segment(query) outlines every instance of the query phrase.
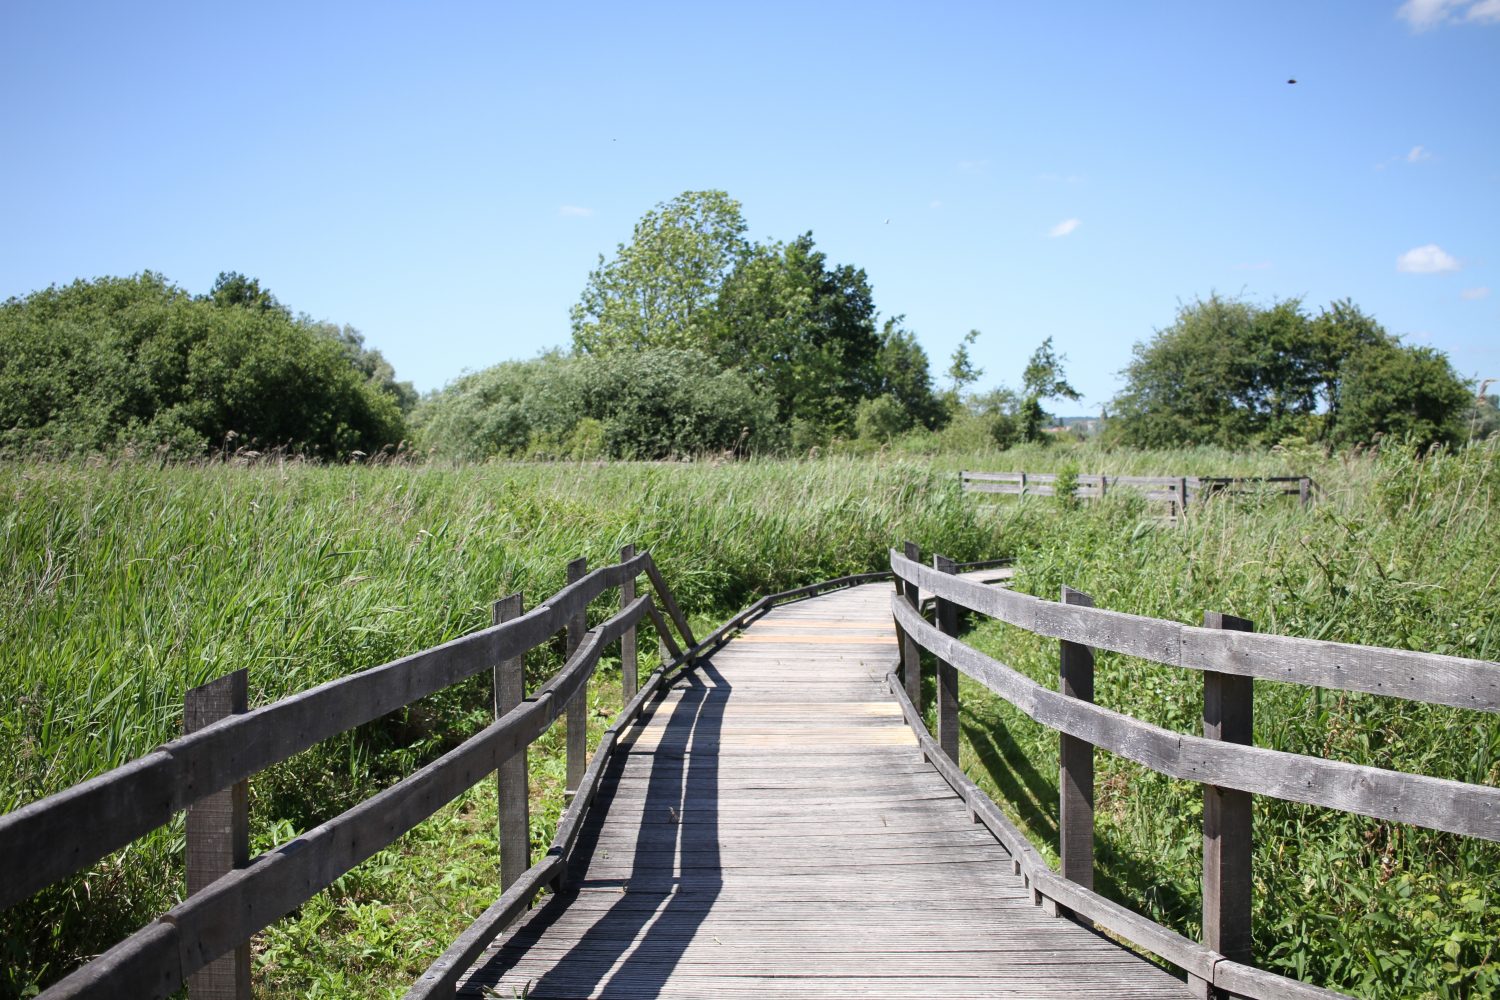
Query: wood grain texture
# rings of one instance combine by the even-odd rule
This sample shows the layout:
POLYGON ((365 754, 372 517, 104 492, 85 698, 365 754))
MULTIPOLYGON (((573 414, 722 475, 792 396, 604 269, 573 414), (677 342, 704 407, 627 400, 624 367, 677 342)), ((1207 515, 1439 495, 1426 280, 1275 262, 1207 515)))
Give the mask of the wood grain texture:
POLYGON ((987 587, 963 578, 943 575, 892 550, 891 564, 899 579, 964 607, 1052 638, 1063 639, 1177 667, 1376 694, 1481 711, 1500 712, 1500 663, 1444 655, 1281 636, 1209 629, 1103 609, 1070 607, 1006 589, 987 587))
MULTIPOLYGON (((957 761, 960 743, 958 673, 955 667, 940 659, 937 664, 936 679, 936 714, 939 745, 951 760, 957 761)), ((952 602, 939 598, 935 608, 935 623, 944 634, 957 637, 959 624, 959 607, 952 602)), ((933 566, 936 571, 951 575, 956 572, 956 561, 941 555, 933 555, 933 566)))
POLYGON ((175 814, 205 796, 220 791, 327 738, 373 720, 537 646, 565 626, 566 620, 605 590, 644 570, 646 554, 628 563, 602 568, 558 592, 544 605, 519 618, 373 668, 332 681, 280 701, 209 726, 127 764, 0 817, 0 908, 5 908, 170 821, 175 814))
MULTIPOLYGON (((1252 931, 1251 920, 1253 896, 1252 861, 1252 799, 1249 793, 1206 784, 1203 788, 1203 867, 1202 920, 1205 945, 1235 962, 1248 963, 1252 960, 1252 931)), ((1203 735, 1208 739, 1243 745, 1253 744, 1253 678, 1209 672, 1204 673, 1203 735)), ((1204 627, 1253 632, 1253 623, 1248 620, 1210 611, 1204 616, 1204 627)))
MULTIPOLYGON (((500 764, 497 770, 498 838, 501 865, 500 884, 502 891, 514 884, 530 865, 529 769, 527 752, 523 750, 500 764)), ((525 697, 525 656, 517 656, 502 661, 495 666, 493 686, 493 716, 498 720, 521 703, 525 697)), ((491 615, 495 624, 502 624, 525 613, 523 595, 517 592, 494 603, 491 615)))
POLYGON ((1255 747, 1228 744, 1161 728, 1104 708, 1069 699, 1044 688, 1013 669, 939 632, 901 602, 891 603, 896 619, 923 647, 941 656, 1037 721, 1142 764, 1168 776, 1470 836, 1500 841, 1500 788, 1422 776, 1255 747))
MULTIPOLYGON (((1086 888, 1093 888, 1094 784, 1094 745, 1064 733, 1059 733, 1059 849, 1061 875, 1086 888)), ((1064 696, 1091 703, 1094 699, 1094 661, 1092 649, 1063 639, 1059 644, 1059 691, 1064 696)), ((1064 586, 1061 593, 1062 604, 1092 607, 1093 599, 1088 595, 1064 586)))
POLYGON ((970 818, 966 805, 922 757, 914 734, 884 689, 893 658, 889 584, 858 587, 768 610, 746 629, 806 634, 810 630, 876 641, 753 644, 735 639, 669 681, 635 724, 623 723, 612 757, 602 765, 595 804, 580 821, 570 871, 573 888, 534 910, 484 954, 462 982, 463 995, 592 996, 876 996, 1187 997, 1183 984, 1083 927, 1048 917, 1034 905, 1005 848, 970 818))
MULTIPOLYGON (((207 796, 188 808, 185 827, 187 892, 191 896, 249 860, 248 782, 238 782, 229 788, 207 796)), ((248 671, 241 669, 187 692, 184 704, 184 734, 191 734, 219 720, 248 711, 248 671)), ((249 940, 188 978, 189 1000, 249 1000, 251 983, 251 952, 249 940)))

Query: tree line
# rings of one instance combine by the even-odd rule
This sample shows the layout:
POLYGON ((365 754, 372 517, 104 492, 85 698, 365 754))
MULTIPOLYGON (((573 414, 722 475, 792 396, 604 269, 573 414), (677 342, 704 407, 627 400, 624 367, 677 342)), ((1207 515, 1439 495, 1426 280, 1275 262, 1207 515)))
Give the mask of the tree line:
POLYGON ((196 297, 149 271, 127 278, 106 278, 50 288, 0 306, 0 454, 60 457, 77 454, 131 452, 189 458, 219 448, 287 447, 316 457, 339 458, 400 443, 418 396, 408 383, 397 382, 390 364, 353 328, 295 316, 255 280, 234 272, 221 273, 210 292, 196 297))
MULTIPOLYGON (((571 312, 571 347, 469 373, 421 400, 354 328, 295 315, 254 278, 225 271, 206 294, 192 295, 152 272, 54 287, 0 304, 0 455, 127 452, 191 457, 227 447, 280 447, 327 459, 405 447, 462 460, 501 457, 657 459, 711 453, 798 453, 829 446, 874 448, 903 436, 963 450, 1047 439, 1051 401, 1080 399, 1049 336, 1033 352, 1016 385, 976 390, 984 373, 971 359, 977 329, 962 338, 938 388, 925 351, 901 315, 880 316, 864 269, 830 262, 808 231, 789 240, 750 241, 739 203, 721 191, 688 191, 646 213, 610 259, 600 256, 571 312)), ((1473 393, 1438 350, 1404 344, 1348 300, 1311 313, 1296 298, 1265 305, 1215 295, 1180 306, 1174 323, 1135 346, 1122 391, 1109 405, 1102 433, 1113 443, 1144 448, 1209 443, 1239 448, 1296 439, 1335 448, 1393 439, 1424 447, 1500 430, 1494 397, 1473 393)))

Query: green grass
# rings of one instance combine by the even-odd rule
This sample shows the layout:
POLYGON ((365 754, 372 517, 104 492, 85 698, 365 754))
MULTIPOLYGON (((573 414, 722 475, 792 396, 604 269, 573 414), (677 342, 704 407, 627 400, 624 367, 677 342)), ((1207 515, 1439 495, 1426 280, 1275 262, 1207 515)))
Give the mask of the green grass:
MULTIPOLYGON (((996 536, 950 478, 911 464, 834 460, 729 464, 498 465, 452 468, 94 464, 0 466, 0 634, 0 751, 13 763, 0 778, 0 811, 8 811, 144 754, 179 733, 184 689, 247 666, 254 706, 485 626, 493 598, 520 589, 532 603, 563 586, 566 561, 585 554, 594 566, 612 560, 627 541, 651 549, 686 610, 706 626, 765 592, 881 566, 893 538, 928 538, 965 557, 990 555, 996 536)), ((403 879, 350 874, 332 894, 349 907, 316 901, 264 937, 257 977, 273 996, 340 991, 349 967, 362 970, 350 991, 398 994, 485 899, 491 848, 455 848, 450 823, 494 808, 477 795, 466 807, 444 813, 372 863, 400 873, 410 857, 409 889, 427 891, 435 872, 477 872, 448 910, 398 901, 403 879), (383 908, 405 928, 377 945, 348 944, 376 931, 383 908), (315 934, 320 948, 286 944, 315 934), (347 934, 358 914, 364 931, 347 934)), ((252 825, 260 844, 270 844, 338 813, 476 731, 485 719, 488 690, 476 679, 296 757, 251 781, 252 825)), ((181 821, 0 916, 0 995, 22 994, 104 948, 174 902, 181 895, 181 821)), ((535 749, 534 843, 546 844, 558 812, 559 736, 555 733, 535 749)), ((555 669, 560 658, 543 650, 528 665, 535 683, 555 669)), ((619 668, 597 688, 607 711, 619 668)))
MULTIPOLYGON (((905 537, 960 560, 1017 555, 1022 589, 1053 598, 1063 582, 1091 592, 1101 606, 1196 623, 1205 608, 1244 615, 1266 631, 1494 658, 1500 654, 1495 572, 1497 457, 1493 448, 1421 463, 1395 457, 1328 461, 1291 453, 1110 452, 1086 446, 927 458, 912 454, 788 462, 357 467, 25 463, 0 466, 0 750, 12 763, 0 776, 0 811, 12 809, 143 754, 179 732, 184 689, 245 666, 256 705, 482 627, 494 597, 521 589, 531 604, 564 584, 564 563, 581 553, 599 566, 628 541, 650 548, 701 631, 764 592, 885 565, 885 550, 905 537), (1071 466, 1120 474, 1312 474, 1330 499, 1305 513, 1285 499, 1219 505, 1170 530, 1128 494, 1069 510, 1057 503, 961 495, 955 469, 1054 471, 1071 466)), ((1258 960, 1319 982, 1384 995, 1480 996, 1494 986, 1499 858, 1495 846, 1265 800, 1257 803, 1258 960)), ((256 939, 256 988, 269 997, 398 995, 495 894, 495 798, 483 784, 256 939)), ((486 720, 488 689, 477 679, 296 757, 251 781, 253 838, 261 849, 334 815, 471 734, 486 720)), ((122 937, 181 896, 181 821, 0 916, 0 996, 20 995, 122 937)), ((1493 718, 1265 683, 1257 688, 1258 742, 1495 785, 1500 751, 1493 718)), ((1197 932, 1198 791, 1099 756, 1101 885, 1139 910, 1192 935, 1197 932)), ((969 687, 965 689, 965 762, 1044 846, 1055 836, 1055 736, 969 687)), ((1165 726, 1197 731, 1198 677, 1102 655, 1100 701, 1165 726)), ((533 748, 533 845, 549 841, 561 806, 561 731, 533 748)), ((1045 683, 1055 683, 1055 644, 987 624, 974 640, 1045 683)), ((592 690, 596 730, 619 704, 619 664, 606 663, 592 690)), ((558 667, 557 649, 528 658, 533 683, 558 667)))
MULTIPOLYGON (((993 513, 1020 568, 1016 587, 1054 601, 1064 583, 1094 595, 1099 607, 1197 624, 1207 609, 1249 617, 1260 631, 1494 659, 1500 656, 1496 543, 1500 538, 1500 451, 1493 446, 1420 462, 1398 455, 1325 467, 1314 473, 1330 491, 1327 500, 1306 511, 1283 499, 1224 501, 1199 509, 1179 528, 1164 527, 1139 502, 1124 496, 1071 509, 1048 500, 997 503, 993 513)), ((1255 801, 1255 954, 1258 965, 1363 996, 1479 997, 1500 991, 1500 845, 1259 797, 1255 801)), ((1490 785, 1500 784, 1500 720, 1488 714, 1260 681, 1256 687, 1256 742, 1260 746, 1490 785)), ((1097 873, 1101 891, 1190 937, 1198 937, 1201 869, 1201 790, 1101 752, 1096 755, 1097 873)), ((1045 853, 1057 858, 1057 736, 971 682, 962 685, 963 764, 1045 853)), ((1181 733, 1201 731, 1202 681, 1198 675, 1113 654, 1098 655, 1097 702, 1181 733)), ((1048 686, 1057 685, 1057 643, 996 622, 976 623, 968 641, 1048 686)))

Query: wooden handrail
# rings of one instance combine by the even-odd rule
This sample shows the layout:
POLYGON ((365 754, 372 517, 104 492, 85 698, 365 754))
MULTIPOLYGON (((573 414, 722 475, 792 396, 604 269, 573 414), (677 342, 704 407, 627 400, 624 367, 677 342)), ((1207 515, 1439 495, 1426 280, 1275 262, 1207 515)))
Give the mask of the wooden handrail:
MULTIPOLYGON (((316 828, 211 882, 138 932, 51 986, 42 996, 165 996, 179 989, 189 976, 298 905, 520 753, 577 700, 606 647, 631 635, 642 619, 650 618, 673 651, 679 649, 655 602, 670 606, 672 622, 689 643, 692 632, 649 553, 625 549, 620 562, 576 578, 536 609, 427 650, 309 689, 267 706, 214 722, 127 764, 0 817, 0 909, 9 906, 168 822, 178 812, 328 738, 368 722, 482 671, 516 659, 571 624, 576 638, 562 669, 530 697, 503 712, 492 724, 418 771, 316 828), (618 613, 585 634, 579 625, 590 602, 614 587, 627 597, 618 613), (647 572, 656 596, 633 597, 633 580, 647 572)), ((558 851, 527 872, 561 877, 576 829, 564 826, 558 851)), ((660 690, 662 676, 671 664, 665 664, 630 702, 620 719, 632 718, 646 697, 660 690)), ((574 826, 593 791, 592 784, 563 817, 574 826)))
MULTIPOLYGON (((1221 703, 1205 699, 1205 736, 1176 733, 1046 687, 931 624, 905 600, 894 596, 890 605, 897 628, 920 646, 996 693, 1032 719, 1088 746, 1103 748, 1168 776, 1197 782, 1227 803, 1236 795, 1258 794, 1500 842, 1500 788, 1324 759, 1249 745, 1248 714, 1238 717, 1233 735, 1216 727, 1232 713, 1248 713, 1253 678, 1362 691, 1466 708, 1500 712, 1500 664, 1440 655, 1250 633, 1250 623, 1220 615, 1205 615, 1205 628, 1093 608, 1085 602, 1061 603, 966 581, 891 550, 889 557, 895 578, 947 602, 1061 641, 1064 648, 1106 649, 1204 673, 1207 694, 1218 691, 1221 703)), ((1210 933, 1207 945, 1196 944, 1096 895, 1089 887, 1055 872, 931 738, 895 672, 886 679, 929 759, 1011 852, 1017 869, 1054 910, 1065 908, 1180 966, 1196 982, 1249 998, 1321 998, 1341 995, 1249 966, 1248 805, 1238 805, 1228 821, 1232 850, 1210 828, 1210 810, 1205 810, 1205 850, 1223 850, 1225 901, 1204 897, 1206 934, 1210 913, 1229 922, 1224 943, 1210 933)), ((1064 756, 1062 782, 1070 779, 1064 756)))
POLYGON ((1168 776, 1500 842, 1500 788, 1471 784, 1208 739, 1163 728, 1044 687, 1010 667, 937 630, 903 601, 891 600, 896 622, 923 647, 1002 697, 1037 722, 1141 764, 1168 776))
POLYGON ((397 660, 329 682, 245 714, 236 715, 166 744, 141 758, 0 817, 0 910, 81 869, 170 821, 175 814, 200 799, 239 782, 330 737, 369 722, 543 643, 598 595, 645 570, 649 552, 629 561, 600 569, 559 591, 546 603, 523 616, 397 660))
POLYGON ((1444 655, 1281 636, 1210 629, 1102 609, 1068 605, 957 578, 907 559, 893 548, 890 555, 893 572, 929 593, 954 601, 971 610, 1038 634, 1146 659, 1169 666, 1398 697, 1409 700, 1500 713, 1500 663, 1444 655))
POLYGON ((106 991, 113 995, 165 995, 178 989, 188 976, 287 913, 423 821, 543 734, 593 674, 602 650, 652 610, 652 599, 648 594, 588 633, 561 670, 532 697, 474 736, 411 775, 321 825, 260 856, 172 908, 158 920, 53 985, 41 995, 49 1000, 106 991))

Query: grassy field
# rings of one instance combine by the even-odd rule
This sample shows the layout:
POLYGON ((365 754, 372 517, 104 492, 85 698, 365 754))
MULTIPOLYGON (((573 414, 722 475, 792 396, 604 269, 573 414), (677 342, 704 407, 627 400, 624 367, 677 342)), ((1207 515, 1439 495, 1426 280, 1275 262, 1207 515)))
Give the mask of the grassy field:
MULTIPOLYGON (((652 549, 689 613, 705 627, 764 592, 884 565, 885 548, 905 537, 960 560, 1015 554, 1022 588, 1051 598, 1063 582, 1091 592, 1101 606, 1193 622, 1208 608, 1252 617, 1261 630, 1495 658, 1500 652, 1494 572, 1499 461, 1493 448, 1418 463, 1396 456, 1327 461, 1296 453, 1108 453, 1092 448, 1033 449, 1008 454, 676 465, 496 465, 453 468, 95 464, 0 466, 4 547, 0 552, 0 750, 14 763, 0 778, 0 810, 9 810, 147 752, 179 731, 182 691, 230 670, 248 666, 255 705, 481 627, 495 596, 522 589, 530 602, 561 587, 565 561, 580 554, 600 565, 628 541, 652 549), (961 467, 1050 471, 1074 467, 1087 473, 1313 474, 1330 498, 1307 512, 1284 500, 1214 505, 1175 530, 1123 494, 1101 504, 996 501, 959 494, 953 471, 961 467)), ((1263 962, 1322 982, 1391 995, 1479 996, 1494 988, 1498 856, 1494 847, 1314 810, 1258 803, 1258 952, 1263 962)), ((271 996, 397 995, 495 893, 495 801, 481 786, 257 939, 256 987, 271 996)), ((171 905, 181 891, 180 822, 0 917, 0 995, 21 995, 171 905)), ((252 782, 252 834, 259 849, 328 818, 473 732, 484 720, 488 691, 471 683, 297 757, 252 782)), ((1493 719, 1262 684, 1256 699, 1260 743, 1494 784, 1500 745, 1493 719)), ((1197 792, 1100 757, 1101 885, 1133 906, 1191 934, 1197 910, 1197 792)), ((1006 707, 965 689, 966 762, 1044 845, 1055 836, 1055 738, 1006 707)), ((1197 678, 1104 656, 1098 670, 1101 702, 1188 732, 1199 726, 1197 678)), ((534 749, 533 843, 548 840, 560 806, 560 733, 534 749)), ((974 641, 1051 684, 1055 644, 984 625, 974 641)), ((592 688, 598 725, 618 702, 618 663, 592 688)), ((528 668, 538 680, 558 664, 540 656, 528 668)))
MULTIPOLYGON (((1500 451, 1493 446, 1419 462, 1402 455, 1325 465, 1314 473, 1329 493, 1306 512, 1288 499, 1225 501, 1196 510, 1185 525, 1170 529, 1145 517, 1139 502, 1124 496, 1071 508, 1048 501, 999 503, 995 514, 1020 569, 1015 587, 1054 601, 1065 584, 1092 594, 1100 607, 1197 624, 1207 609, 1249 617, 1260 631, 1493 659, 1500 658, 1500 519, 1500 451)), ((1258 797, 1255 801, 1255 949, 1257 964, 1364 997, 1482 997, 1500 993, 1500 845, 1258 797)), ((1500 786, 1500 721, 1492 715, 1258 681, 1255 710, 1257 745, 1478 783, 1500 786)), ((1097 858, 1103 891, 1194 939, 1199 931, 1202 796, 1198 785, 1171 780, 1101 752, 1096 763, 1097 858)), ((1051 857, 1057 857, 1057 736, 974 684, 962 686, 965 767, 1051 857)), ((1183 733, 1201 730, 1202 682, 1198 675, 1113 654, 1099 654, 1096 679, 1098 703, 1183 733)), ((996 622, 976 623, 967 640, 1049 686, 1057 684, 1057 643, 996 622)))
MULTIPOLYGON (((533 602, 564 585, 564 563, 580 554, 601 565, 629 541, 652 551, 685 608, 702 622, 721 619, 757 594, 882 565, 891 539, 921 537, 968 558, 992 554, 999 538, 948 477, 911 464, 835 461, 673 465, 502 465, 449 468, 279 466, 11 465, 0 467, 4 546, 0 553, 0 751, 13 763, 0 778, 0 811, 7 811, 139 756, 180 732, 182 691, 231 670, 248 666, 254 705, 446 640, 487 624, 490 600, 519 589, 533 602)), ((399 993, 494 894, 493 798, 476 793, 439 816, 263 937, 257 976, 272 995, 399 993)), ((475 731, 484 717, 488 691, 472 682, 297 757, 251 782, 255 843, 267 846, 330 817, 475 731)), ((105 946, 173 902, 180 891, 181 823, 0 916, 0 993, 18 995, 105 946)), ((533 754, 538 782, 533 841, 545 844, 558 811, 558 745, 551 739, 533 754)), ((603 712, 619 699, 617 665, 595 689, 603 712)), ((556 657, 529 665, 537 680, 558 666, 556 657)))

